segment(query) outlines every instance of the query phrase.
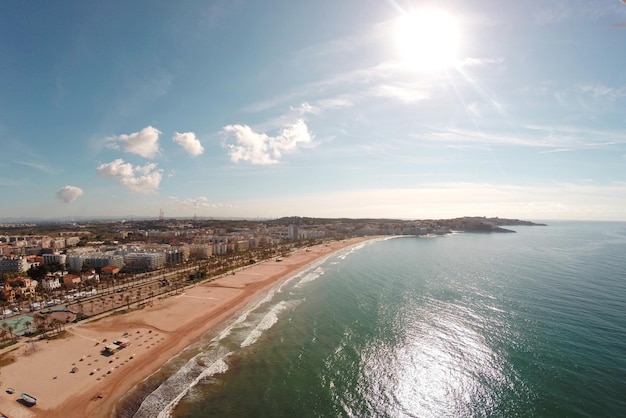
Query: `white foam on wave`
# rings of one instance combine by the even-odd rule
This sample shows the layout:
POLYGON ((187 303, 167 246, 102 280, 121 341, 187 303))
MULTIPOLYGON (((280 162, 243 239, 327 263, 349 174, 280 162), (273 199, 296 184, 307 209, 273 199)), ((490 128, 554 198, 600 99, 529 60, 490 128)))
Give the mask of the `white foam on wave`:
POLYGON ((264 297, 244 312, 218 335, 217 340, 220 341, 228 337, 231 333, 233 329, 245 323, 251 313, 257 309, 262 305, 271 301, 274 297, 276 290, 272 289, 266 293, 264 297))
POLYGON ((369 241, 361 243, 348 247, 336 257, 342 260, 345 260, 347 256, 348 256, 357 251, 364 248, 365 246, 369 244, 369 241))
POLYGON ((271 328, 278 320, 280 313, 284 312, 287 308, 293 307, 293 304, 285 301, 281 301, 270 310, 262 319, 259 323, 249 334, 241 344, 242 348, 249 346, 253 344, 259 339, 263 332, 271 328))
MULTIPOLYGON (((228 366, 224 358, 215 362, 198 376, 194 380, 191 384, 187 386, 186 390, 181 392, 169 403, 165 409, 160 412, 157 418, 170 418, 173 410, 178 404, 183 397, 194 387, 201 381, 206 378, 213 375, 218 374, 224 373, 228 370, 228 366)), ((228 357, 229 353, 226 357, 228 357)))
POLYGON ((172 412, 175 407, 186 394, 202 380, 216 374, 224 373, 228 370, 228 366, 225 360, 233 353, 225 352, 219 353, 219 349, 217 355, 209 357, 205 353, 201 353, 195 356, 191 359, 175 373, 171 376, 149 395, 145 398, 140 407, 132 418, 154 418, 152 417, 165 418, 170 417, 172 412))
POLYGON ((245 324, 251 313, 258 309, 261 306, 266 303, 270 303, 274 298, 277 293, 282 293, 284 288, 290 285, 293 281, 309 274, 310 271, 315 268, 320 274, 323 273, 323 269, 319 266, 327 259, 325 258, 313 263, 302 270, 297 272, 280 283, 278 287, 273 288, 266 292, 262 298, 239 316, 239 317, 228 326, 218 335, 217 340, 220 341, 230 336, 233 330, 245 324))
POLYGON ((304 284, 311 282, 315 280, 321 276, 322 275, 314 272, 308 274, 301 279, 296 286, 297 287, 299 288, 300 287, 304 284))

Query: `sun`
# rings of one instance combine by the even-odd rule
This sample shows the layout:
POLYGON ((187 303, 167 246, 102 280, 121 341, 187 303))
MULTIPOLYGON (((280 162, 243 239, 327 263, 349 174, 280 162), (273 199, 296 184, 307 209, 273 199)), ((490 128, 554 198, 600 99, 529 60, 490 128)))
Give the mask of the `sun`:
POLYGON ((395 39, 397 47, 406 64, 412 68, 420 70, 439 70, 454 66, 457 60, 459 37, 457 21, 448 13, 438 9, 425 9, 406 14, 399 18, 396 25, 395 39))

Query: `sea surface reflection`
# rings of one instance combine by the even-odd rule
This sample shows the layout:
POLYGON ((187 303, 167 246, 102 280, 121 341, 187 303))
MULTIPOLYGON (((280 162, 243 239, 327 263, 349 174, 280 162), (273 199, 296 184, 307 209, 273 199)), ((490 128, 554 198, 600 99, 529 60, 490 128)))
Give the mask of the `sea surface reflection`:
POLYGON ((483 336, 466 323, 468 318, 476 319, 477 315, 468 315, 465 309, 449 306, 445 309, 438 309, 438 301, 406 305, 394 320, 400 322, 394 328, 401 333, 392 339, 370 341, 361 353, 362 370, 359 382, 359 392, 369 406, 370 411, 377 416, 414 416, 425 417, 489 415, 497 402, 494 387, 508 384, 503 368, 505 363, 486 342, 483 336))

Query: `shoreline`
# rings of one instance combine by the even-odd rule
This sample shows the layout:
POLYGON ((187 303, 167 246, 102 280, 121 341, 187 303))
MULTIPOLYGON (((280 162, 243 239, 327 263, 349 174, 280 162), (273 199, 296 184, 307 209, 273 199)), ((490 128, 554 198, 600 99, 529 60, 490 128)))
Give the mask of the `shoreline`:
POLYGON ((347 247, 377 238, 373 237, 359 237, 320 245, 297 251, 277 262, 271 259, 208 282, 185 288, 183 293, 154 301, 153 305, 120 314, 114 314, 89 322, 75 324, 67 328, 66 337, 56 340, 34 342, 34 346, 26 345, 12 352, 15 362, 2 367, 0 371, 0 411, 12 418, 61 417, 109 417, 129 399, 120 400, 127 394, 158 371, 171 359, 201 340, 203 335, 223 325, 262 292, 285 280, 314 262, 347 247), (101 354, 103 347, 113 341, 123 337, 130 339, 130 345, 108 357, 101 354), (20 392, 26 392, 38 399, 37 405, 29 408, 17 402, 20 392), (15 394, 5 392, 8 387, 15 388, 15 394))

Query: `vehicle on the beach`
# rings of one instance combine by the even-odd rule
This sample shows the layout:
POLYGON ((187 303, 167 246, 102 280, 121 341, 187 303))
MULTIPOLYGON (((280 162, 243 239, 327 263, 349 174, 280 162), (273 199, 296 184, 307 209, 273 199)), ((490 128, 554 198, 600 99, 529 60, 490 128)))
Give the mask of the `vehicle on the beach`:
POLYGON ((121 338, 117 340, 116 340, 111 343, 106 345, 101 353, 105 355, 110 355, 117 352, 122 349, 127 347, 131 344, 130 343, 129 339, 125 338, 121 338))
POLYGON ((108 344, 107 344, 102 351, 102 354, 106 356, 110 355, 115 353, 121 349, 121 347, 116 344, 112 343, 108 344))
POLYGON ((37 399, 34 397, 30 395, 25 393, 21 393, 20 397, 23 403, 28 406, 33 406, 37 403, 37 399))

